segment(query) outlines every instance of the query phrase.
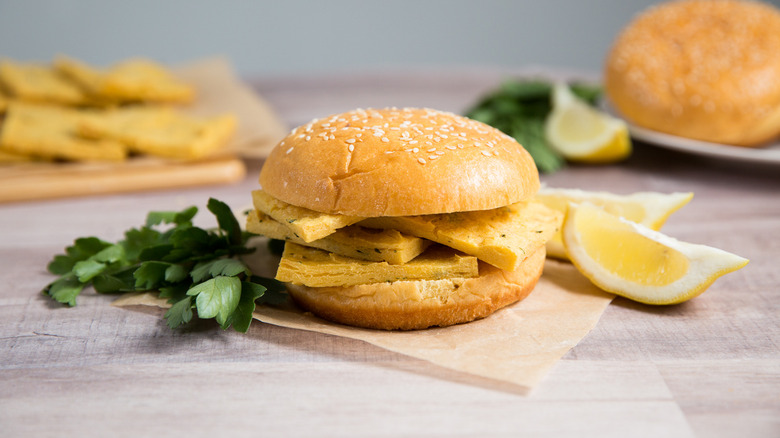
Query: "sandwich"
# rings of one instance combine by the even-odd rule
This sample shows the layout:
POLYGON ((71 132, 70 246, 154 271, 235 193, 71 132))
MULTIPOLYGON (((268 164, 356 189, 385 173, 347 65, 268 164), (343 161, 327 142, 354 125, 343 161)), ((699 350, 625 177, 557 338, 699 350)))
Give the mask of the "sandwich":
POLYGON ((780 12, 773 5, 752 1, 730 1, 685 0, 663 3, 649 8, 629 23, 615 40, 606 60, 604 74, 604 88, 611 105, 624 117, 639 127, 677 136, 709 142, 752 147, 765 145, 780 136, 780 44, 780 12))
POLYGON ((260 188, 252 192, 254 208, 247 217, 246 231, 285 241, 276 279, 284 282, 293 301, 302 308, 326 320, 359 327, 390 330, 410 330, 466 323, 486 316, 529 295, 543 272, 546 243, 560 227, 562 215, 533 200, 540 184, 536 166, 527 151, 512 138, 490 126, 450 113, 421 108, 360 109, 317 119, 295 129, 272 150, 259 173, 260 188))

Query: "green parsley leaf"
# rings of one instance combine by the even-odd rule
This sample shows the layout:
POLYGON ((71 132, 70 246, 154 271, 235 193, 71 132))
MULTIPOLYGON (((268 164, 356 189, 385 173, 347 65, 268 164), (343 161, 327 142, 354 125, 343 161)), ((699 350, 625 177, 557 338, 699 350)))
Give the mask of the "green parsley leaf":
POLYGON ((177 264, 170 264, 166 269, 164 273, 164 280, 169 283, 175 283, 180 282, 184 280, 189 276, 189 272, 184 266, 177 264))
POLYGON ((59 254, 61 255, 56 255, 47 267, 47 270, 52 273, 58 275, 64 275, 68 273, 72 270, 74 265, 77 261, 72 257, 67 255, 59 254))
POLYGON ((112 274, 103 273, 95 276, 92 280, 92 285, 97 292, 106 294, 111 293, 127 292, 135 290, 135 281, 133 274, 136 268, 132 266, 131 268, 116 272, 112 274))
POLYGON ((171 329, 176 328, 191 321, 193 317, 192 306, 192 298, 188 296, 174 303, 166 312, 164 316, 167 324, 171 329))
POLYGON ((221 201, 210 199, 207 206, 217 219, 218 228, 208 230, 193 226, 192 220, 199 209, 191 207, 178 212, 151 212, 147 216, 145 225, 127 230, 122 241, 110 243, 94 237, 76 239, 62 254, 55 255, 48 266, 49 271, 60 277, 42 290, 58 302, 74 306, 78 295, 89 285, 98 293, 115 293, 135 291, 159 291, 159 297, 167 299, 172 306, 164 315, 169 327, 179 327, 195 318, 215 318, 224 330, 232 326, 238 331, 246 332, 251 322, 256 302, 281 302, 286 298, 281 283, 252 275, 251 270, 237 257, 254 251, 246 245, 252 234, 243 232, 229 207, 221 201))
POLYGON ((192 280, 195 282, 201 282, 208 278, 220 276, 237 276, 240 274, 250 275, 251 273, 246 265, 238 260, 234 259, 221 259, 202 263, 195 266, 191 273, 192 280))
POLYGON ((238 304, 235 310, 230 317, 229 322, 236 331, 244 333, 247 332, 252 320, 252 315, 256 307, 255 301, 264 295, 266 288, 259 284, 243 281, 241 284, 241 296, 238 304))
POLYGON ((218 323, 225 329, 229 326, 228 319, 238 305, 241 294, 241 281, 235 277, 231 277, 219 276, 194 286, 187 291, 187 296, 196 296, 196 307, 200 318, 215 318, 218 323))
POLYGON ((66 276, 51 283, 44 291, 47 294, 60 303, 67 304, 72 307, 76 305, 76 297, 80 294, 85 285, 72 276, 66 276))
POLYGON ((151 228, 144 227, 138 230, 134 228, 126 231, 124 241, 122 242, 125 249, 127 260, 133 260, 138 259, 140 253, 145 249, 151 246, 161 244, 162 237, 161 233, 151 228))
POLYGON ((173 251, 175 247, 169 243, 161 243, 161 244, 149 246, 144 248, 140 251, 138 255, 138 259, 142 261, 163 260, 173 251))
POLYGON ((163 223, 167 224, 186 225, 192 225, 192 220, 198 211, 198 207, 192 206, 180 212, 162 211, 158 211, 150 212, 147 216, 146 223, 146 227, 149 227, 163 223))
POLYGON ((159 290, 159 298, 167 298, 169 303, 174 303, 187 297, 186 293, 189 289, 191 287, 191 283, 183 283, 179 282, 170 286, 161 287, 159 290))
POLYGON ((216 217, 220 228, 227 233, 228 240, 232 245, 240 244, 242 240, 242 234, 240 226, 231 209, 223 202, 210 197, 207 207, 216 217))
POLYGON ((141 263, 137 270, 134 272, 135 282, 135 288, 142 290, 153 290, 162 287, 166 271, 170 265, 169 263, 154 261, 147 261, 141 263))
POLYGON ((224 247, 225 245, 215 240, 220 240, 217 236, 212 235, 207 231, 203 229, 194 227, 185 227, 183 228, 177 228, 170 234, 169 243, 173 245, 174 249, 187 251, 189 255, 201 255, 205 253, 210 252, 215 249, 224 247))
POLYGON ((107 263, 115 263, 123 261, 125 258, 125 250, 123 245, 119 244, 114 244, 104 248, 93 256, 90 258, 97 261, 107 263))
POLYGON ((74 241, 74 245, 66 248, 66 253, 77 261, 85 259, 94 255, 112 244, 101 240, 95 237, 87 237, 85 238, 79 238, 74 241))
POLYGON ((275 279, 256 276, 250 276, 250 282, 263 286, 265 288, 265 292, 262 298, 261 302, 265 304, 275 305, 279 305, 283 304, 287 301, 288 297, 284 283, 281 282, 275 279))
POLYGON ((88 258, 88 260, 80 261, 75 264, 73 268, 73 272, 77 277, 80 282, 85 283, 91 280, 92 278, 101 273, 107 268, 106 264, 88 258))

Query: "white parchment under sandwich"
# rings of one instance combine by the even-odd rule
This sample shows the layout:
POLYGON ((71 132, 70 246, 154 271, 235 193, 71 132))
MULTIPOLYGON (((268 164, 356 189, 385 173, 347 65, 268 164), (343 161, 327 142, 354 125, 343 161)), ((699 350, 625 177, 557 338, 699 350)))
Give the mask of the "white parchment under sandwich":
MULTIPOLYGON (((268 324, 356 339, 399 353, 424 360, 449 369, 519 386, 526 391, 537 386, 558 360, 588 334, 596 324, 613 297, 594 286, 570 264, 548 259, 545 265, 545 271, 531 295, 524 300, 501 310, 486 318, 468 323, 442 328, 411 331, 387 331, 357 328, 327 322, 292 306, 281 308, 258 306, 253 318, 268 324)), ((159 299, 152 293, 124 295, 113 303, 118 306, 130 306, 139 305, 167 307, 166 301, 159 299)), ((259 254, 254 266, 260 261, 266 266, 276 266, 261 260, 270 256, 259 254)))

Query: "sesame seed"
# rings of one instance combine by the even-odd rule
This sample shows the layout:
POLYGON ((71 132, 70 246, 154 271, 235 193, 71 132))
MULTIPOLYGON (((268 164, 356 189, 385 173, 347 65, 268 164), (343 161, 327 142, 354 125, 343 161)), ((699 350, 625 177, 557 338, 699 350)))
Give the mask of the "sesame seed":
POLYGON ((348 139, 347 138, 346 142, 352 144, 353 142, 354 144, 356 140, 352 138, 348 139))
POLYGON ((492 156, 490 155, 492 154, 488 151, 485 150, 481 151, 482 154, 488 157, 492 156))
POLYGON ((354 152, 354 148, 355 148, 353 144, 350 144, 348 148, 350 152, 354 152))
POLYGON ((290 154, 293 151, 294 147, 290 147, 286 152, 286 154, 290 154))
POLYGON ((309 135, 308 134, 305 138, 306 142, 307 141, 311 140, 311 136, 309 135))
POLYGON ((389 139, 386 137, 382 137, 381 140, 383 142, 389 142, 389 139))
POLYGON ((417 158, 417 161, 421 164, 426 164, 426 160, 422 158, 417 158))

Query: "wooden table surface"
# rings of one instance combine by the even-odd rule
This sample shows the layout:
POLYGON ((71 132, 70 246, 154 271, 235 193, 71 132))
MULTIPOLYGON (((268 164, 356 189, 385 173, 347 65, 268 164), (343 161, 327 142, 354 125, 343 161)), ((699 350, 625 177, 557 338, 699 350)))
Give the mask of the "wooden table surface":
MULTIPOLYGON (((89 235, 118 240, 125 229, 141 224, 147 211, 201 206, 200 223, 210 225, 204 205, 211 195, 238 209, 249 204, 261 162, 248 162, 248 176, 240 184, 0 205, 0 436, 347 436, 522 436, 675 437, 780 436, 780 166, 733 163, 639 144, 630 160, 611 166, 574 166, 541 178, 547 185, 627 193, 638 191, 694 191, 694 201, 671 217, 663 231, 682 240, 718 247, 752 259, 746 268, 721 278, 701 297, 673 307, 649 307, 616 298, 593 331, 558 362, 538 388, 526 396, 505 385, 493 385, 358 341, 256 323, 247 334, 223 331, 210 322, 175 331, 168 330, 157 311, 133 311, 109 306, 113 298, 85 292, 76 308, 63 308, 38 293, 53 277, 45 272, 46 263, 76 237, 89 235)), ((483 92, 497 84, 505 72, 475 69, 453 71, 379 72, 318 77, 259 78, 252 83, 291 127, 323 115, 359 107, 386 106, 422 106, 461 112, 483 92)))

